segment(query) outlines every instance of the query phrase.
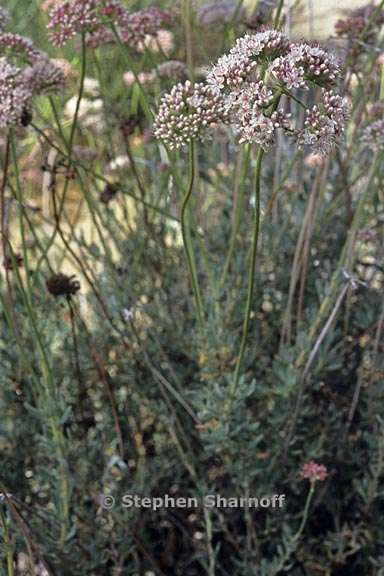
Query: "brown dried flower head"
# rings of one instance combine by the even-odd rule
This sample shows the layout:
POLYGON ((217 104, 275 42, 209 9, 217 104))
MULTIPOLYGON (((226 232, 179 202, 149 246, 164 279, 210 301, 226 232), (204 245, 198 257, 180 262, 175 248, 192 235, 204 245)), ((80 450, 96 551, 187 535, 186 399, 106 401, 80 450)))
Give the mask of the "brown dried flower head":
POLYGON ((46 282, 47 291, 52 295, 56 297, 63 296, 70 298, 77 293, 80 289, 80 282, 76 280, 76 276, 74 275, 69 276, 63 273, 53 274, 46 282))

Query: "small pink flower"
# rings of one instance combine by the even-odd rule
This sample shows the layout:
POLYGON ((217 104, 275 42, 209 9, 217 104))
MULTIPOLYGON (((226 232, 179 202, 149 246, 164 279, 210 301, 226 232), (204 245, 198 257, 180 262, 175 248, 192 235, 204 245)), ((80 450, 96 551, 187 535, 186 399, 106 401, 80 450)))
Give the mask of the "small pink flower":
POLYGON ((317 463, 313 461, 310 461, 302 466, 300 473, 303 479, 307 479, 313 483, 317 481, 323 481, 327 478, 328 474, 327 468, 323 465, 317 463))

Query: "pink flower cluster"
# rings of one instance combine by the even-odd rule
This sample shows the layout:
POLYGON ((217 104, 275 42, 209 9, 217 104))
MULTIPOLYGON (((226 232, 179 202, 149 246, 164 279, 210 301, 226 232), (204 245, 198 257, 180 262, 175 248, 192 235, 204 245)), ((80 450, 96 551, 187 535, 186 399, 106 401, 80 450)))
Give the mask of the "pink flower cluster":
POLYGON ((332 91, 323 90, 320 105, 315 105, 310 109, 306 111, 304 129, 299 132, 298 138, 299 146, 310 145, 315 152, 324 155, 328 154, 333 147, 335 142, 342 133, 344 129, 344 125, 349 115, 350 108, 347 100, 336 94, 332 91))
POLYGON ((54 6, 50 13, 50 21, 48 25, 50 41, 57 46, 64 46, 69 39, 79 34, 87 33, 87 45, 95 48, 105 44, 115 43, 117 33, 122 41, 136 48, 149 37, 155 36, 163 25, 169 24, 172 20, 172 16, 170 12, 153 7, 133 12, 128 11, 118 0, 109 0, 104 3, 93 0, 66 0, 54 6))
POLYGON ((308 83, 312 82, 318 85, 325 86, 331 85, 335 80, 340 71, 340 65, 336 58, 318 46, 312 46, 305 43, 291 45, 289 52, 283 56, 276 59, 271 65, 270 70, 279 81, 286 85, 288 89, 295 88, 299 88, 308 89, 308 83))
POLYGON ((32 99, 36 94, 53 93, 63 89, 65 85, 65 76, 59 67, 49 58, 47 54, 35 48, 32 41, 17 34, 5 33, 0 33, 0 128, 5 128, 11 126, 27 125, 31 119, 32 109, 32 99), (25 62, 24 66, 20 68, 20 62, 25 62))
MULTIPOLYGON (((252 35, 248 34, 238 39, 229 53, 224 55, 212 66, 207 75, 207 84, 221 102, 220 109, 225 111, 225 121, 233 127, 239 138, 239 143, 255 143, 266 150, 274 144, 276 131, 280 129, 297 139, 299 146, 310 145, 316 153, 327 154, 342 133, 348 113, 348 106, 346 101, 331 90, 339 71, 339 65, 336 59, 319 46, 302 43, 291 43, 281 31, 270 29, 252 35), (304 128, 298 129, 291 126, 290 115, 278 107, 279 100, 284 93, 289 99, 291 89, 307 89, 311 88, 324 87, 320 103, 307 110, 304 128)), ((162 135, 167 134, 167 139, 172 141, 172 131, 177 124, 184 121, 182 109, 174 109, 172 113, 174 121, 162 130, 162 135)), ((165 98, 162 103, 161 112, 165 117, 166 107, 172 103, 165 98)), ((182 140, 176 138, 175 145, 182 145, 182 140)), ((204 124, 200 124, 200 129, 204 130, 204 124)), ((223 121, 222 113, 219 121, 223 121)))
POLYGON ((80 33, 90 32, 98 27, 98 21, 96 13, 97 0, 66 0, 53 8, 50 13, 50 21, 47 26, 50 32, 49 37, 52 43, 57 46, 64 46, 68 40, 80 33))
POLYGON ((324 481, 328 476, 328 471, 326 467, 313 461, 310 461, 302 466, 301 475, 303 479, 308 479, 312 483, 319 481, 324 481))

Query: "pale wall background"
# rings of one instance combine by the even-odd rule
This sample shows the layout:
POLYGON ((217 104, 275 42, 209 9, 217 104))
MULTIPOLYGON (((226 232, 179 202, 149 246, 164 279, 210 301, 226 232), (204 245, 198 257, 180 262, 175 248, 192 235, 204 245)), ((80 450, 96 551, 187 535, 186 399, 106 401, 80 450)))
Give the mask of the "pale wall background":
MULTIPOLYGON (((346 11, 355 9, 369 3, 369 0, 302 0, 298 2, 286 0, 285 4, 292 7, 292 12, 294 12, 291 23, 291 30, 292 34, 309 38, 315 38, 322 39, 326 38, 333 33, 335 22, 344 15, 346 11)), ((244 6, 250 9, 258 4, 258 0, 244 0, 244 6)))

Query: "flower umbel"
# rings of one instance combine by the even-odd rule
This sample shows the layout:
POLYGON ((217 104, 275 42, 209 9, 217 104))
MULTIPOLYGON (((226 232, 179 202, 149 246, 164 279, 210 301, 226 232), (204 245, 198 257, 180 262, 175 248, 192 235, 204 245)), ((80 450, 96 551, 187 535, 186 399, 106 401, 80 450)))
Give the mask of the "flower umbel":
POLYGON ((226 117, 225 105, 221 96, 209 86, 201 84, 192 85, 189 80, 184 83, 179 83, 172 88, 171 92, 163 96, 154 125, 154 133, 156 137, 162 139, 172 149, 182 147, 192 140, 204 138, 209 128, 220 122, 225 121, 226 117))
POLYGON ((50 21, 47 26, 50 31, 49 36, 53 44, 57 46, 62 46, 66 44, 68 40, 80 33, 87 32, 94 30, 98 27, 99 23, 96 14, 96 10, 97 4, 96 0, 66 0, 53 8, 50 14, 50 21))

